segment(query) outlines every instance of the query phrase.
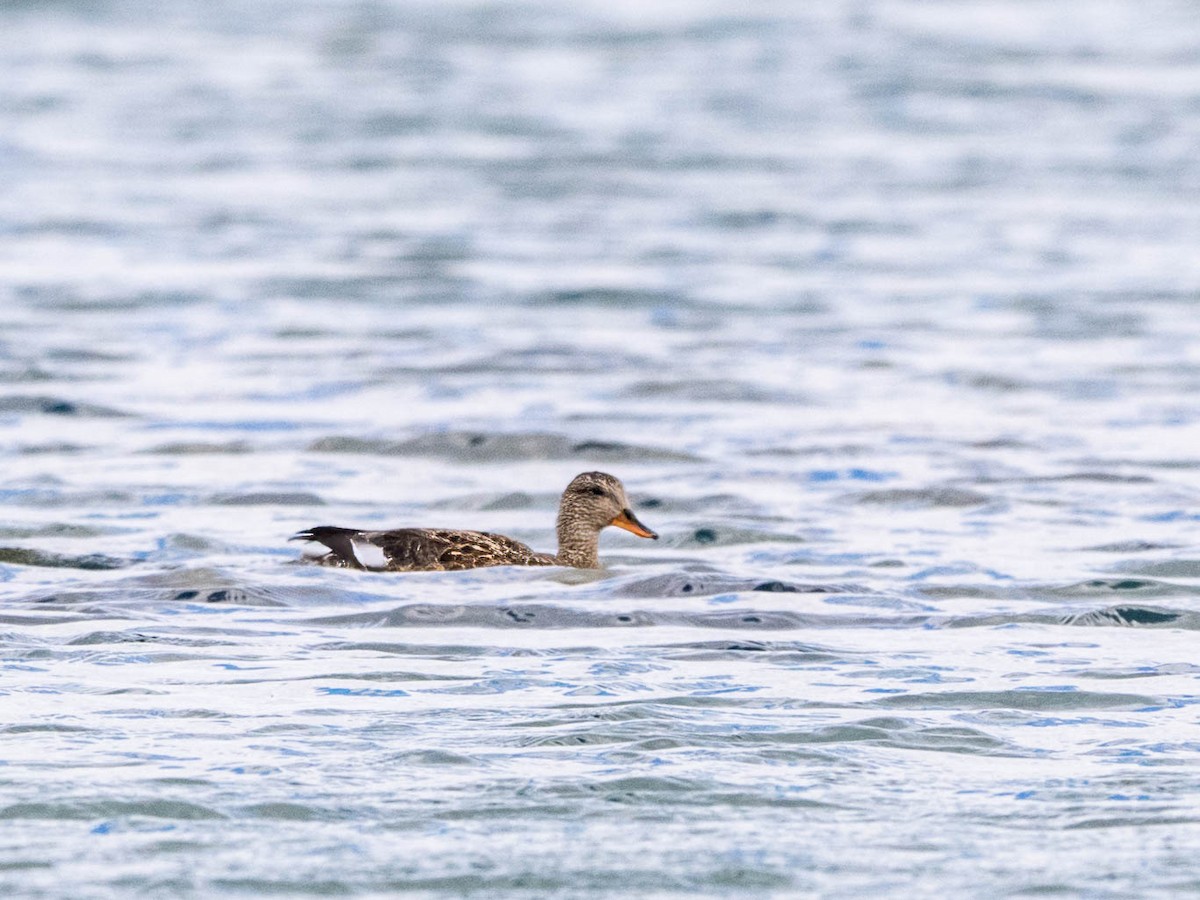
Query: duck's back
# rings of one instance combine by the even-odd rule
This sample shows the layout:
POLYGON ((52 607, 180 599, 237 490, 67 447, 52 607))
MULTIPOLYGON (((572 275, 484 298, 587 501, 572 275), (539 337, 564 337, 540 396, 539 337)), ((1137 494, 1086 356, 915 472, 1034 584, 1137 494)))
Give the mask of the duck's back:
POLYGON ((553 558, 536 552, 525 544, 503 535, 474 531, 435 529, 400 529, 375 534, 372 542, 381 548, 388 558, 388 570, 457 570, 500 565, 554 565, 553 558))
POLYGON ((320 560, 323 564, 392 571, 449 571, 501 565, 557 565, 552 555, 538 553, 526 545, 506 536, 484 532, 459 530, 410 528, 373 532, 326 527, 311 529, 309 539, 325 544, 332 551, 320 560))

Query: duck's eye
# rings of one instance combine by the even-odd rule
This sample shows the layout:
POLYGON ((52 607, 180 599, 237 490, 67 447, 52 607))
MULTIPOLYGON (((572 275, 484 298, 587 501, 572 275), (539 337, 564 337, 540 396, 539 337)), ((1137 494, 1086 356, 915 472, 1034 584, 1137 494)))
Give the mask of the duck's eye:
POLYGON ((605 496, 606 493, 604 489, 598 486, 591 486, 586 489, 586 493, 595 496, 600 497, 605 496))

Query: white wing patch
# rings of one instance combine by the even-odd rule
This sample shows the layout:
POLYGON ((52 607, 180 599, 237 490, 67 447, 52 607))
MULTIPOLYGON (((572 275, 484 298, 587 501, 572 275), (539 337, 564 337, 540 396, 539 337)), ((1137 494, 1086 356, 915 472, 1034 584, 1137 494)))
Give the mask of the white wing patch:
POLYGON ((352 538, 351 545, 355 558, 360 565, 368 569, 385 569, 388 564, 388 558, 381 547, 363 538, 352 538))

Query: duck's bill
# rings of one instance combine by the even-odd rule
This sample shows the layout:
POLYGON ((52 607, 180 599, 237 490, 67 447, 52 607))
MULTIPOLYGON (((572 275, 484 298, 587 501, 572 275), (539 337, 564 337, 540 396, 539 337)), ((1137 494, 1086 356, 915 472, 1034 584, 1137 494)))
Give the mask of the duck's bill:
POLYGON ((646 527, 641 523, 630 509, 626 509, 612 520, 610 524, 628 531, 640 537, 654 539, 658 540, 658 535, 654 532, 646 527))

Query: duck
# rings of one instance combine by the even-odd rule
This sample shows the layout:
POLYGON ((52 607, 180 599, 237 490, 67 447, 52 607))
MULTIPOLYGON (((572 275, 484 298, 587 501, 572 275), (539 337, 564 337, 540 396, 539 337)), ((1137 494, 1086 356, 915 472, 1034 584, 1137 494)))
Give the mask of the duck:
POLYGON ((562 493, 556 522, 558 553, 540 553, 514 538, 487 532, 433 528, 403 528, 380 531, 368 531, 335 526, 317 526, 295 533, 289 540, 312 542, 324 547, 310 561, 327 566, 388 572, 451 571, 494 566, 561 566, 585 569, 599 569, 598 546, 600 532, 609 525, 623 529, 639 537, 657 540, 659 535, 642 524, 632 510, 621 480, 605 472, 587 472, 577 475, 562 493))

